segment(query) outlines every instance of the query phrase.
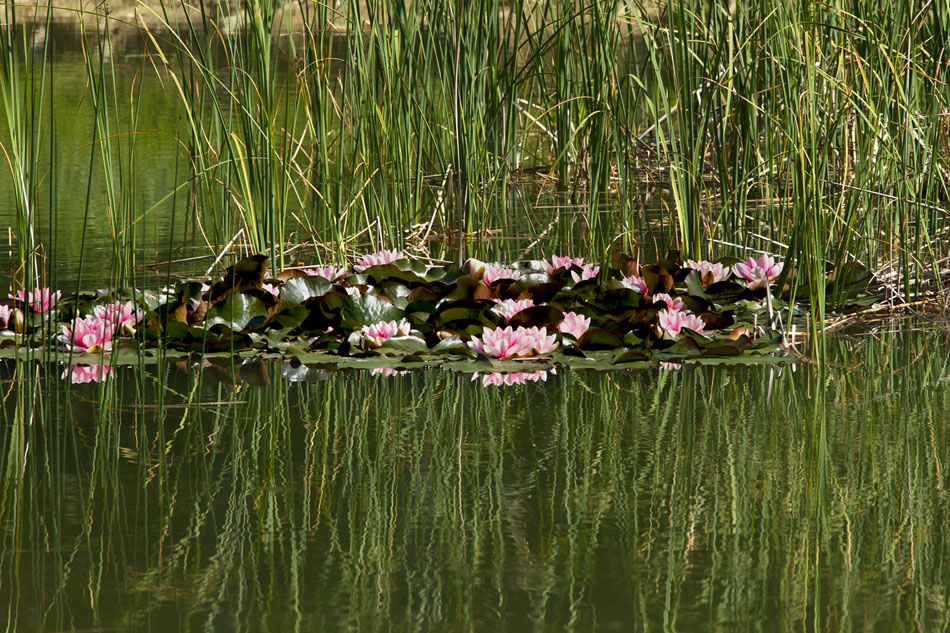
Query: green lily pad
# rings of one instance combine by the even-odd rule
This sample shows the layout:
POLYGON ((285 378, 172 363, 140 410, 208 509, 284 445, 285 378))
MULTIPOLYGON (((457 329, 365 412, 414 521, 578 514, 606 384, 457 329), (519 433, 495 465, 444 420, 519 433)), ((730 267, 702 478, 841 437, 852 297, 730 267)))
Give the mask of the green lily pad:
POLYGON ((555 307, 547 305, 538 305, 524 309, 513 315, 507 324, 513 327, 544 327, 551 331, 556 331, 558 325, 564 318, 562 311, 555 307))
POLYGON ((432 321, 434 328, 444 327, 451 322, 460 321, 485 323, 493 320, 487 316, 494 304, 490 300, 464 299, 460 300, 444 303, 435 315, 432 321))
POLYGON ((388 264, 372 266, 366 269, 362 273, 374 283, 379 284, 386 280, 396 280, 408 283, 421 284, 426 283, 426 279, 422 276, 411 269, 411 261, 404 259, 388 264))
POLYGON ((611 362, 612 365, 618 365, 632 363, 637 363, 650 360, 649 354, 645 351, 641 349, 634 349, 622 351, 613 358, 611 362))
POLYGON ((263 303, 255 297, 238 292, 232 292, 223 301, 209 309, 205 321, 209 328, 216 325, 223 325, 232 331, 240 332, 251 326, 262 325, 268 317, 267 310, 263 303))
POLYGON ((288 280, 281 286, 280 293, 280 309, 284 310, 300 304, 313 297, 322 296, 331 289, 331 283, 324 278, 319 276, 308 276, 306 277, 300 277, 288 280))
POLYGON ((616 332, 601 328, 590 328, 582 335, 577 344, 583 350, 613 350, 624 347, 623 339, 616 332))
POLYGON ((376 352, 382 354, 421 354, 429 351, 428 346, 424 340, 416 336, 409 335, 405 336, 396 336, 384 341, 380 347, 375 349, 376 352))
POLYGON ((623 343, 628 346, 633 347, 639 347, 644 343, 645 339, 639 336, 635 331, 631 330, 626 333, 623 338, 623 343))
POLYGON ((385 298, 377 295, 367 294, 348 296, 344 302, 342 313, 342 325, 348 329, 355 329, 363 325, 368 325, 382 321, 400 320, 404 315, 404 311, 385 298))
POLYGON ((672 345, 656 353, 656 357, 662 360, 675 360, 681 358, 688 358, 702 356, 702 350, 698 342, 689 336, 684 336, 672 345))
POLYGON ((432 352, 451 354, 457 354, 470 355, 473 353, 470 347, 457 335, 453 335, 440 341, 432 348, 432 352))

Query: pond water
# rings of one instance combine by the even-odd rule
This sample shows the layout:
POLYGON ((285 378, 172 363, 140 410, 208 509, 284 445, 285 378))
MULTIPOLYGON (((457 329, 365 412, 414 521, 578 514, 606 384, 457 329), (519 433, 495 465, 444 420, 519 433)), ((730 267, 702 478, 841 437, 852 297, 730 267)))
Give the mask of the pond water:
POLYGON ((61 367, 25 362, 3 365, 0 599, 9 631, 699 631, 905 631, 945 630, 950 622, 950 544, 947 537, 950 385, 947 329, 896 323, 886 330, 832 338, 827 370, 808 364, 603 373, 563 369, 545 381, 504 387, 484 386, 481 378, 436 370, 389 376, 223 359, 117 368, 103 381, 72 385, 61 367))

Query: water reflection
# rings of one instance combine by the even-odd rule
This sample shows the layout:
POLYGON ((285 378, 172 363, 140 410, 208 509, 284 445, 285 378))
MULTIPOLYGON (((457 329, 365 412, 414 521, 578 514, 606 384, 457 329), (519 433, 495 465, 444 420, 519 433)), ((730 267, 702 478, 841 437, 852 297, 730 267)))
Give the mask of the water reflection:
POLYGON ((78 384, 94 382, 100 382, 115 377, 114 369, 108 364, 102 365, 94 365, 90 366, 84 365, 71 365, 62 375, 63 379, 69 378, 72 384, 78 384))
POLYGON ((218 358, 112 370, 112 378, 94 393, 87 384, 63 389, 60 370, 37 375, 22 364, 0 366, 4 390, 0 501, 5 555, 0 560, 0 600, 9 607, 9 630, 400 630, 737 630, 759 622, 769 630, 936 630, 948 617, 947 475, 950 393, 946 333, 898 332, 832 342, 832 369, 754 367, 601 373, 565 369, 529 385, 482 389, 483 379, 436 370, 391 375, 218 358))
POLYGON ((472 374, 471 379, 473 382, 480 378, 482 386, 506 386, 524 384, 528 382, 546 382, 549 375, 556 375, 557 371, 556 367, 553 367, 549 370, 542 370, 526 372, 496 372, 482 373, 476 372, 472 374))

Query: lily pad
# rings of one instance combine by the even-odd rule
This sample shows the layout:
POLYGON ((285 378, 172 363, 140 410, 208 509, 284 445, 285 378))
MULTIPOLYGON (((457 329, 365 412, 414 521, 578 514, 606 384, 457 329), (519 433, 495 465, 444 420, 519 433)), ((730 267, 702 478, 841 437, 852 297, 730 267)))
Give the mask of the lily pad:
POLYGON ((581 337, 578 341, 578 346, 584 350, 612 350, 624 347, 623 339, 616 332, 601 328, 589 328, 581 337))
POLYGON ((350 329, 383 321, 399 320, 405 315, 404 311, 396 306, 386 298, 371 294, 359 294, 361 295, 348 296, 344 302, 342 314, 342 325, 350 329))
POLYGON ((267 310, 263 303, 255 297, 239 292, 232 292, 222 301, 209 309, 205 321, 209 328, 215 325, 223 325, 232 331, 240 332, 249 327, 262 325, 267 317, 267 310))
POLYGON ((307 276, 290 279, 281 286, 280 293, 280 309, 283 310, 300 304, 313 297, 321 296, 330 290, 331 286, 330 282, 324 278, 319 276, 307 276))

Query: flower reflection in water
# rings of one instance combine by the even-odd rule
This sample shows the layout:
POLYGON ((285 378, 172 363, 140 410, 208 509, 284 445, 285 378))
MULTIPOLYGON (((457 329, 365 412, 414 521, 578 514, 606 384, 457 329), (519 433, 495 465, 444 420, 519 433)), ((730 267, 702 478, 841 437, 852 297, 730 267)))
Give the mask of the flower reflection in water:
POLYGON ((482 386, 504 386, 524 384, 528 382, 537 382, 542 381, 546 382, 548 375, 556 375, 557 371, 555 366, 548 370, 541 370, 529 372, 498 372, 482 373, 476 372, 472 374, 471 380, 474 381, 481 377, 482 382, 482 386))
POLYGON ((109 364, 91 366, 83 365, 73 365, 63 372, 62 379, 69 377, 72 384, 81 384, 93 382, 101 382, 114 377, 114 370, 109 364))
POLYGON ((370 369, 369 372, 372 375, 387 377, 393 377, 397 376, 406 375, 410 373, 408 370, 397 370, 391 367, 379 367, 370 369))

